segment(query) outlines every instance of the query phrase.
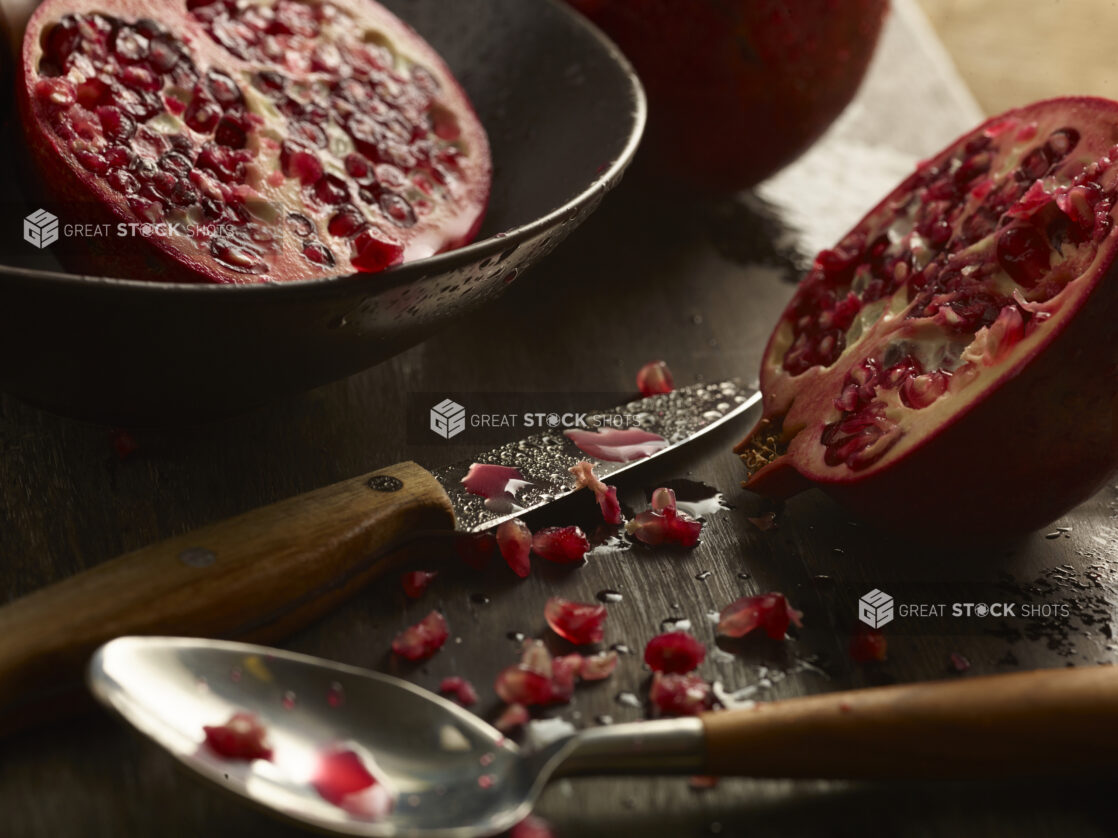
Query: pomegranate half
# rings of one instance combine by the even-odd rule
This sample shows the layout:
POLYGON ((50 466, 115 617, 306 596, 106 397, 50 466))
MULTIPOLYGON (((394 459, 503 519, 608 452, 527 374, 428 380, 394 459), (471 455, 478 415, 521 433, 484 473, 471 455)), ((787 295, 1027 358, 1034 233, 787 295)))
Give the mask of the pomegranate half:
POLYGON ((766 347, 762 363, 763 417, 735 450, 752 473, 744 487, 780 499, 811 486, 819 486, 869 522, 922 534, 1003 537, 1041 527, 1093 494, 1118 467, 1118 278, 1114 265, 1118 239, 1113 220, 1118 189, 1118 103, 1094 98, 1065 98, 1036 103, 992 118, 926 161, 855 226, 834 248, 820 253, 783 314, 766 347))
POLYGON ((410 28, 372 0, 164 0, 46 0, 31 18, 24 38, 19 98, 29 147, 50 192, 70 219, 81 223, 153 225, 127 241, 112 235, 66 242, 70 260, 113 276, 216 283, 276 282, 375 271, 465 244, 476 234, 488 199, 491 166, 486 136, 463 91, 435 51, 410 28))

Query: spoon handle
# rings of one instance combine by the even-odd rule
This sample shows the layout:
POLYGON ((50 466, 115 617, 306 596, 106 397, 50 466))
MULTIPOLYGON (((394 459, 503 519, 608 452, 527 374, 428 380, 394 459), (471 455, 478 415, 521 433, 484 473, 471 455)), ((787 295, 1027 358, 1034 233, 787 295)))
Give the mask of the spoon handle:
POLYGON ((304 626, 364 584, 409 558, 399 542, 422 531, 453 529, 454 518, 450 502, 435 477, 414 463, 403 463, 236 516, 115 558, 0 608, 0 733, 69 707, 89 655, 99 645, 124 634, 174 634, 248 640, 274 640, 304 626))
POLYGON ((1046 670, 936 682, 900 685, 813 696, 760 704, 751 709, 706 713, 701 718, 705 735, 707 774, 763 777, 836 778, 953 778, 1069 774, 1118 764, 1118 666, 1092 666, 1083 668, 1046 670))

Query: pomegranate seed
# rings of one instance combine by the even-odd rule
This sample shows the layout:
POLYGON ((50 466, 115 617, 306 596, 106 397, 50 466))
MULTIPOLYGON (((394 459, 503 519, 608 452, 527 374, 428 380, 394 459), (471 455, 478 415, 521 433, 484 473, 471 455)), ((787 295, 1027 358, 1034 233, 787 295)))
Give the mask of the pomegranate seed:
POLYGON ((336 748, 322 753, 310 782, 320 796, 329 803, 349 811, 372 819, 381 818, 390 813, 394 806, 393 796, 387 789, 368 769, 359 755, 350 749, 336 748))
POLYGON ((281 166, 285 176, 297 178, 304 186, 315 184, 322 179, 324 170, 320 161, 314 154, 293 143, 285 142, 281 149, 281 166))
POLYGON ((585 488, 590 488, 595 495, 602 513, 604 521, 608 524, 615 525, 621 524, 624 520, 617 497, 616 487, 609 487, 596 477, 593 472, 593 465, 587 461, 581 461, 568 470, 577 478, 574 489, 585 488))
POLYGON ((449 637, 449 633, 445 619, 439 612, 433 610, 420 622, 404 630, 395 637, 392 644, 392 651, 406 660, 414 661, 429 658, 441 648, 449 637))
POLYGON ((583 645, 601 642, 604 635, 604 624, 607 614, 605 605, 573 602, 559 597, 552 597, 546 602, 544 615, 549 627, 560 636, 577 645, 583 645))
POLYGON ((229 759, 250 761, 260 759, 271 761, 273 752, 266 742, 267 732, 254 714, 243 712, 235 713, 224 725, 203 727, 206 745, 216 754, 229 759))
POLYGON ((261 259, 260 254, 252 248, 227 237, 220 236, 212 239, 210 243, 210 250, 216 261, 222 265, 234 271, 249 274, 266 273, 269 267, 261 259))
POLYGON ((949 656, 950 669, 956 672, 961 673, 969 670, 971 665, 969 659, 958 653, 952 652, 949 656))
POLYGON ((583 561, 590 546, 587 537, 579 527, 575 526, 551 527, 541 529, 533 535, 531 548, 536 554, 549 561, 562 564, 574 563, 583 561))
POLYGON ((398 242, 391 240, 379 230, 369 229, 360 233, 354 241, 354 254, 351 260, 354 268, 361 272, 375 273, 395 265, 400 264, 403 260, 404 249, 398 242))
POLYGON ((527 577, 530 571, 530 564, 529 557, 532 541, 532 535, 527 526, 519 518, 502 523, 497 529, 496 534, 497 544, 502 556, 514 572, 522 578, 527 577))
POLYGON ((1032 226, 1013 226, 1002 231, 997 240, 997 258, 999 263, 1015 282, 1028 289, 1034 287, 1038 281, 1046 275, 1050 268, 1049 257, 1050 247, 1042 233, 1032 226))
POLYGON ((528 709, 523 704, 513 703, 506 707, 500 715, 494 722, 494 726, 503 733, 508 734, 528 723, 530 716, 528 709))
POLYGON ((801 612, 791 608, 783 594, 776 593, 740 598, 724 608, 719 616, 718 633, 728 637, 742 637, 761 626, 767 635, 774 640, 782 640, 785 636, 790 623, 801 628, 801 612))
POLYGON ((402 575, 401 580, 401 584, 404 592, 407 597, 413 599, 418 599, 426 590, 437 576, 438 572, 416 571, 410 571, 402 575))
POLYGON ((191 130, 203 134, 211 132, 217 124, 221 116, 221 112, 217 104, 207 98, 200 96, 195 96, 186 107, 182 119, 191 130))
POLYGON ((368 160, 361 155, 355 153, 351 153, 346 156, 344 163, 347 172, 357 183, 373 183, 372 167, 368 160))
POLYGON ((691 635, 681 630, 662 634, 652 638, 646 646, 643 659, 653 671, 669 673, 687 673, 696 669, 705 658, 706 651, 704 645, 691 635))
POLYGON ((649 695, 651 703, 660 715, 673 716, 697 715, 711 708, 712 696, 710 685, 703 679, 695 675, 654 672, 649 695))
POLYGON ((521 664, 515 664, 501 671, 495 681, 495 691, 502 700, 509 704, 517 704, 525 706, 537 706, 551 703, 554 696, 551 679, 521 664))
POLYGON ((579 675, 582 680, 589 681, 601 680, 610 676, 616 668, 619 662, 619 653, 614 650, 610 650, 583 657, 579 675))
POLYGON ((536 816, 529 815, 528 817, 521 821, 512 828, 508 834, 508 838, 555 838, 555 834, 548 823, 544 820, 536 816))
POLYGON ((849 650, 850 656, 854 661, 862 663, 869 662, 880 662, 886 660, 887 650, 886 636, 878 629, 873 629, 860 623, 856 628, 851 640, 849 650))
POLYGON ((441 681, 438 691, 443 694, 448 695, 458 703, 465 707, 471 706, 477 703, 478 695, 472 684, 467 680, 458 676, 450 676, 441 681))
POLYGON ((638 389, 641 395, 645 397, 673 392, 674 386, 673 377, 666 363, 660 359, 646 364, 638 371, 636 380, 638 389))
POLYGON ((138 32, 126 26, 118 29, 112 44, 112 51, 117 58, 126 63, 133 64, 145 59, 149 55, 150 45, 148 39, 138 32))
POLYGON ((366 218, 354 205, 346 205, 339 210, 330 220, 328 224, 328 232, 335 237, 346 238, 355 235, 369 226, 366 218))
POLYGON ((126 171, 120 170, 110 171, 107 177, 108 182, 111 187, 118 192, 124 195, 130 195, 135 193, 140 189, 140 184, 133 175, 126 171))
POLYGON ((238 118, 226 115, 218 121, 214 134, 214 139, 218 144, 235 149, 244 148, 247 142, 247 134, 244 127, 238 118))
POLYGON ((454 546, 457 554, 468 566, 477 571, 484 570, 498 546, 497 538, 491 533, 486 532, 477 534, 465 533, 456 533, 454 539, 454 546))
POLYGON ((643 543, 653 546, 665 544, 675 544, 682 547, 693 547, 698 543, 702 527, 702 523, 677 510, 674 492, 670 489, 661 487, 652 494, 651 509, 637 514, 626 526, 626 532, 643 543))
POLYGON ((320 178, 314 185, 315 196, 324 204, 335 205, 343 203, 349 200, 348 185, 340 178, 335 175, 327 174, 320 178))
POLYGON ((385 192, 380 199, 379 204, 386 217, 399 227, 407 228, 413 226, 416 222, 416 216, 410 204, 401 196, 391 192, 385 192))
POLYGON ((305 258, 317 265, 327 267, 333 267, 335 264, 335 259, 333 254, 328 247, 319 242, 308 242, 303 247, 302 252, 305 258))
POLYGON ((104 175, 109 169, 108 163, 103 156, 95 152, 87 151, 77 151, 74 156, 82 166, 89 171, 99 175, 104 175))
POLYGON ((254 76, 253 81, 254 86, 259 90, 267 94, 271 94, 282 93, 286 87, 286 79, 281 74, 274 71, 266 70, 258 73, 254 76))
POLYGON ((576 680, 583 666, 583 656, 577 653, 573 653, 555 658, 552 662, 552 702, 568 703, 573 695, 576 680))
POLYGON ((73 86, 65 80, 56 78, 47 78, 37 82, 34 89, 35 95, 40 101, 45 101, 58 108, 68 108, 76 102, 76 95, 73 86))

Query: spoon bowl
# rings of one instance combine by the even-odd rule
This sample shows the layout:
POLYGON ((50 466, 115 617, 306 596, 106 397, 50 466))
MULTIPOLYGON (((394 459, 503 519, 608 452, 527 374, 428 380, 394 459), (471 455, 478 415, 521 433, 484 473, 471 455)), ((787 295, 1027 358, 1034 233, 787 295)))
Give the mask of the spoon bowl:
POLYGON ((423 836, 427 838, 464 838, 499 833, 525 817, 570 737, 529 755, 491 726, 454 703, 394 677, 294 653, 238 643, 180 638, 125 637, 107 644, 96 653, 89 667, 89 684, 94 695, 202 778, 293 820, 337 833, 368 836, 423 836), (373 819, 326 801, 316 790, 312 782, 322 754, 337 747, 352 750, 381 777, 397 799, 390 815, 373 819), (272 761, 231 760, 215 753, 204 742, 203 725, 222 725, 236 712, 252 712, 266 729, 274 755, 272 761))

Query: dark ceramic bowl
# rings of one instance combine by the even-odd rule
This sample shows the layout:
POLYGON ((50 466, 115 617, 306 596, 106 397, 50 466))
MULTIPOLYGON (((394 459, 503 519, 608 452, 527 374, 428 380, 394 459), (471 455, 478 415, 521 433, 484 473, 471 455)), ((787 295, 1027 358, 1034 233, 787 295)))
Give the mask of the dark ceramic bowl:
MULTIPOLYGON (((478 240, 467 247, 372 275, 258 286, 198 286, 76 276, 49 269, 36 249, 14 238, 0 257, 0 389, 56 412, 119 423, 138 424, 191 422, 239 412, 352 374, 396 354, 497 296, 531 264, 548 253, 593 210, 620 178, 636 149, 645 121, 645 98, 632 69, 613 45, 560 2, 543 0, 381 0, 436 46, 467 90, 490 136, 494 166, 492 200, 478 240)), ((8 228, 36 207, 15 206, 8 228)))

